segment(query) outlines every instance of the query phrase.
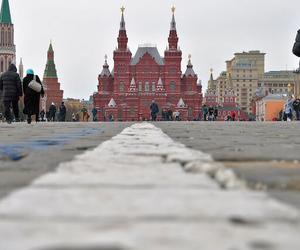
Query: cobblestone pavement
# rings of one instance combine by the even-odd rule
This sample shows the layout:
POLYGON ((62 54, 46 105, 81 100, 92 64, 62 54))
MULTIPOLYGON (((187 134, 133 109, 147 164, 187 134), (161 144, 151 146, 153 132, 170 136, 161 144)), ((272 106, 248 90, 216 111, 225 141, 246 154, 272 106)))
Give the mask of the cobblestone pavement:
POLYGON ((233 169, 239 177, 247 181, 248 185, 255 189, 265 189, 276 198, 300 208, 300 122, 286 123, 258 123, 254 122, 246 123, 238 123, 218 122, 216 123, 194 122, 187 123, 156 123, 163 131, 175 140, 180 142, 191 148, 211 154, 216 161, 222 162, 225 166, 233 169))
POLYGON ((1 189, 0 212, 0 250, 11 250, 158 250, 200 250, 294 250, 299 248, 300 212, 289 203, 297 207, 299 167, 299 124, 295 123, 155 123, 161 130, 148 123, 135 124, 125 123, 83 124, 43 124, 28 126, 21 124, 10 126, 0 124, 0 185, 1 189), (272 188, 273 199, 267 192, 262 191, 263 187, 272 188), (249 183, 259 191, 248 189, 249 183))
POLYGON ((72 160, 73 157, 97 146, 104 141, 109 139, 120 132, 130 124, 118 123, 105 123, 100 125, 92 123, 67 123, 63 124, 57 123, 53 123, 33 124, 29 126, 25 124, 19 124, 7 125, 0 122, 0 199, 12 191, 27 185, 36 178, 50 171, 54 171, 57 166, 62 162, 72 160))

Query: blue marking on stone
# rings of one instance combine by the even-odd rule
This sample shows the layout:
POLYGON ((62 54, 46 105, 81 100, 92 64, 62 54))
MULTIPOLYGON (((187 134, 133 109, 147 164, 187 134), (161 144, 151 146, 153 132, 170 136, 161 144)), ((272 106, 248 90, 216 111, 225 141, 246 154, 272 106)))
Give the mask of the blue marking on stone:
POLYGON ((18 161, 25 157, 27 152, 43 150, 47 150, 50 147, 58 146, 62 146, 74 140, 81 138, 85 136, 96 134, 97 132, 101 131, 101 128, 91 128, 85 129, 79 131, 73 132, 66 134, 59 134, 54 136, 50 138, 49 137, 34 139, 30 139, 24 142, 17 143, 11 144, 0 144, 0 161, 3 160, 18 161))

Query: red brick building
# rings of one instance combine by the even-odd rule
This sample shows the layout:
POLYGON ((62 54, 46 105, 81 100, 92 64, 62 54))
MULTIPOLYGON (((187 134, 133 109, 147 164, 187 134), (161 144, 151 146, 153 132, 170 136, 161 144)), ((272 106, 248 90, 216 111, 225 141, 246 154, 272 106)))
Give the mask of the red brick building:
POLYGON ((48 110, 52 102, 58 107, 61 103, 63 99, 63 90, 61 90, 59 81, 58 80, 56 68, 54 60, 54 52, 53 47, 51 42, 47 53, 47 62, 46 67, 44 72, 43 83, 45 91, 45 97, 41 99, 41 108, 45 110, 45 111, 48 110))
MULTIPOLYGON (((202 104, 202 86, 197 84, 198 77, 194 72, 190 57, 184 75, 181 70, 182 53, 178 45, 178 39, 174 12, 174 8, 168 40, 168 46, 164 53, 164 57, 161 57, 156 47, 149 45, 140 45, 134 57, 128 47, 128 39, 125 26, 124 15, 124 8, 122 12, 118 40, 118 46, 114 52, 114 69, 110 71, 106 59, 101 73, 98 77, 98 90, 94 96, 94 105, 98 111, 98 121, 106 121, 108 117, 113 116, 115 120, 123 121, 142 120, 146 120, 150 119, 150 106, 153 99, 159 105, 160 111, 165 110, 179 111, 182 120, 192 120, 197 118, 202 104)), ((157 117, 161 119, 161 111, 157 117)))

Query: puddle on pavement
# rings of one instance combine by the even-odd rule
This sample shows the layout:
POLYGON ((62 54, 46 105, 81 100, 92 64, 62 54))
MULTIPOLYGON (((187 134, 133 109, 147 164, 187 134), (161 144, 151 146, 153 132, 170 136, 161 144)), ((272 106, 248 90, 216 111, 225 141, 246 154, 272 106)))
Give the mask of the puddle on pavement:
POLYGON ((67 134, 56 135, 51 138, 46 138, 31 139, 24 142, 12 144, 0 144, 0 161, 19 161, 23 159, 28 156, 30 152, 35 151, 42 150, 46 150, 50 147, 58 146, 62 146, 74 140, 79 139, 83 137, 92 135, 102 130, 100 129, 94 128, 85 129, 67 134))

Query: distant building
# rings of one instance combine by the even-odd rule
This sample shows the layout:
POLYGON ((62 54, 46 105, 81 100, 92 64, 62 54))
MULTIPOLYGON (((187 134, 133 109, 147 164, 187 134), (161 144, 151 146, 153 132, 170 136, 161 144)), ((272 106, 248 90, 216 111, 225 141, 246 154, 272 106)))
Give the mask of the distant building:
POLYGON ((260 51, 248 51, 250 52, 235 53, 234 58, 226 62, 227 66, 227 76, 225 82, 223 82, 223 87, 220 83, 220 98, 222 98, 222 89, 226 89, 226 85, 230 85, 232 86, 236 96, 236 101, 240 108, 244 111, 248 113, 252 113, 251 102, 253 98, 259 83, 264 76, 265 64, 265 53, 261 53, 260 51))
POLYGON ((235 114, 236 120, 247 120, 250 118, 245 111, 240 108, 236 101, 236 96, 233 87, 232 83, 227 82, 227 76, 226 72, 222 72, 218 79, 214 81, 213 73, 211 69, 210 79, 208 83, 208 88, 205 94, 203 104, 209 107, 215 107, 218 111, 218 116, 215 120, 222 121, 226 120, 228 116, 235 114), (223 88, 224 85, 224 90, 223 88))
POLYGON ((258 84, 258 88, 262 89, 265 93, 278 94, 286 94, 290 93, 294 94, 295 92, 295 87, 297 79, 295 77, 295 73, 294 75, 293 71, 289 71, 285 70, 286 71, 272 71, 264 73, 264 77, 260 80, 258 84))
POLYGON ((47 62, 46 67, 44 72, 43 83, 45 91, 45 97, 41 99, 41 105, 42 109, 47 110, 48 110, 52 102, 58 107, 61 103, 63 99, 63 90, 61 90, 61 87, 59 82, 58 81, 57 73, 55 64, 54 59, 54 52, 53 47, 51 42, 50 44, 47 55, 47 62))
POLYGON ((109 66, 106 59, 103 68, 98 78, 99 83, 97 92, 94 96, 94 105, 98 111, 98 121, 106 120, 111 116, 120 121, 145 120, 150 119, 150 107, 152 100, 155 100, 161 110, 157 118, 160 119, 162 109, 180 112, 182 120, 192 120, 197 118, 202 104, 202 86, 197 84, 198 76, 194 71, 190 56, 185 72, 183 75, 181 70, 182 52, 178 45, 179 39, 177 35, 176 23, 174 14, 175 8, 173 8, 173 12, 169 34, 168 42, 168 46, 164 53, 164 57, 162 57, 156 47, 152 45, 140 45, 134 57, 128 47, 128 38, 126 32, 124 16, 124 8, 122 11, 118 40, 118 46, 114 52, 114 67, 112 71, 109 70, 109 66))
POLYGON ((9 1, 7 0, 2 0, 1 10, 0 17, 0 73, 2 73, 8 70, 8 68, 11 63, 16 63, 16 47, 14 43, 14 26, 12 22, 10 10, 9 1))
POLYGON ((295 75, 293 71, 282 70, 280 71, 271 71, 264 73, 264 77, 259 81, 258 86, 258 87, 252 100, 252 112, 254 116, 258 117, 257 110, 257 103, 265 97, 269 95, 270 94, 278 94, 274 96, 276 97, 284 95, 286 96, 292 94, 296 94, 297 96, 297 86, 299 86, 300 82, 300 81, 299 77, 297 80, 297 75, 295 75))
POLYGON ((259 121, 272 121, 276 120, 280 118, 279 115, 280 113, 283 109, 287 96, 282 94, 268 94, 268 95, 256 101, 256 120, 259 121))

